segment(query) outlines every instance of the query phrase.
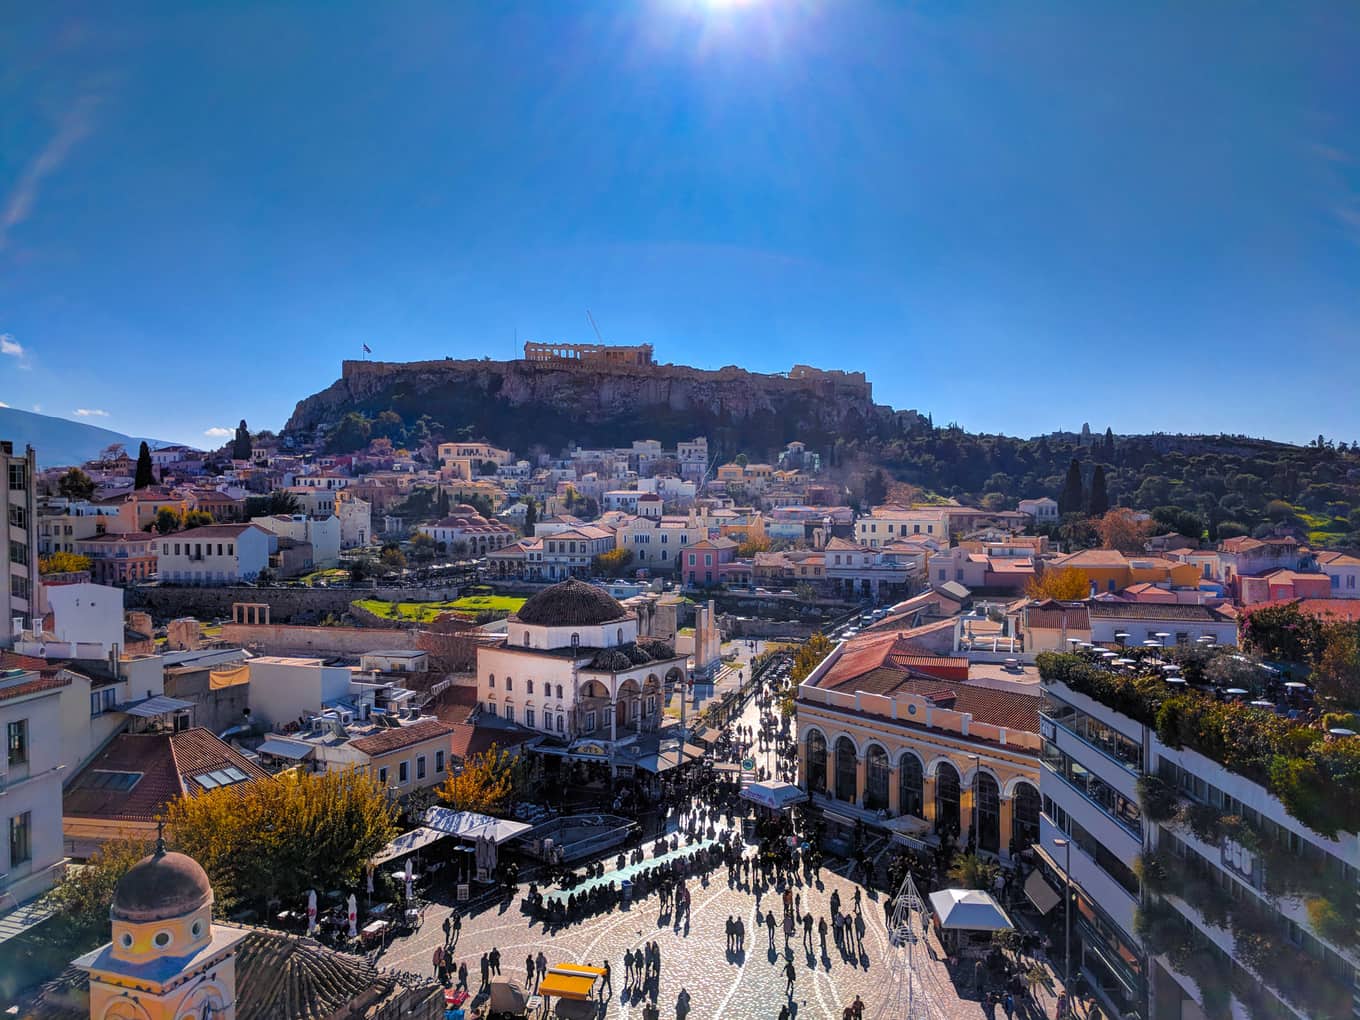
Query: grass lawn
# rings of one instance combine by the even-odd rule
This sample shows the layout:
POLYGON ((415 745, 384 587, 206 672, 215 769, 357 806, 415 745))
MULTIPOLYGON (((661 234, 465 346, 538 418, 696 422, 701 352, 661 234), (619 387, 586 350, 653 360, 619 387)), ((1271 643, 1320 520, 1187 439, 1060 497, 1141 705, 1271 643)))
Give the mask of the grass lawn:
POLYGON ((527 599, 519 597, 488 595, 484 596, 466 596, 457 600, 441 602, 409 602, 393 603, 378 599, 365 599, 357 601, 353 604, 381 618, 407 622, 430 623, 442 613, 452 611, 475 613, 491 611, 509 613, 517 611, 527 599))
POLYGON ((1308 529, 1308 541, 1315 546, 1341 545, 1348 533, 1348 523, 1325 514, 1316 514, 1310 513, 1296 506, 1295 513, 1308 529))
POLYGON ((348 580, 350 575, 347 569, 338 568, 318 569, 300 578, 303 584, 312 585, 321 580, 329 581, 336 580, 348 580))

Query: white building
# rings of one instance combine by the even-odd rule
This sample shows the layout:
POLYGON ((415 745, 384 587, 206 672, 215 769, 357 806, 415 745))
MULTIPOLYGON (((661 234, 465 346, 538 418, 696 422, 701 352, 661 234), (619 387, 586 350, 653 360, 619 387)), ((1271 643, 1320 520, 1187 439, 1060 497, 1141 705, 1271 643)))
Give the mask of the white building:
POLYGON ((1316 554, 1319 570, 1328 575, 1330 582, 1330 595, 1335 598, 1360 598, 1360 558, 1347 553, 1332 551, 1321 551, 1316 554))
POLYGON ((325 665, 321 659, 300 657, 258 656, 247 661, 250 672, 249 703, 253 721, 258 721, 268 726, 281 727, 350 695, 352 672, 348 667, 325 665))
POLYGON ((346 491, 336 492, 334 511, 340 522, 340 548, 345 549, 365 547, 372 541, 372 504, 346 491))
POLYGON ((1057 501, 1049 497, 1039 497, 1039 498, 1019 500, 1018 511, 1024 513, 1033 518, 1036 524, 1049 524, 1056 523, 1059 519, 1059 511, 1057 501))
POLYGON ((270 554, 277 549, 277 537, 255 524, 227 524, 205 526, 163 536, 158 543, 158 572, 161 582, 202 585, 222 585, 254 580, 268 565, 270 554))
POLYGON ((279 537, 286 537, 298 542, 308 542, 312 545, 314 565, 318 567, 330 566, 338 562, 341 545, 341 527, 339 519, 334 515, 326 517, 310 517, 304 514, 282 514, 252 518, 251 522, 279 537))
POLYGON ((35 480, 37 467, 35 451, 29 446, 23 454, 15 454, 12 442, 0 439, 0 478, 6 486, 6 520, 0 523, 0 561, 6 575, 0 585, 0 644, 6 643, 15 630, 14 620, 20 628, 29 624, 37 611, 38 562, 37 513, 35 480))
POLYGON ((480 556, 513 543, 518 537, 514 529, 498 520, 485 518, 472 507, 461 503, 453 508, 450 515, 432 524, 419 525, 418 531, 429 536, 447 552, 480 556))
POLYGON ((1106 1014, 1202 1020, 1209 997, 1225 1005, 1224 1016, 1351 1017, 1353 988, 1360 987, 1360 954, 1352 940, 1315 925, 1308 903, 1334 896, 1353 902, 1360 875, 1360 842, 1352 831, 1328 838, 1304 825, 1260 784, 1193 749, 1163 745, 1154 727, 1121 713, 1055 675, 1044 677, 1039 872, 1025 887, 1034 900, 1060 909, 1068 871, 1075 894, 1072 915, 1074 974, 1082 973, 1106 1014), (1249 1006, 1237 998, 1243 988, 1261 1000, 1249 1006), (1030 887, 1041 877, 1050 888, 1030 887))
POLYGON ((536 594, 509 621, 504 644, 477 649, 478 704, 482 710, 501 719, 552 734, 566 741, 587 740, 613 768, 637 734, 655 731, 660 726, 667 689, 687 679, 685 658, 663 642, 639 637, 639 620, 602 588, 571 578, 536 594))
POLYGON ((550 580, 556 580, 578 576, 589 576, 593 571, 593 559, 615 548, 616 538, 614 531, 590 525, 583 525, 577 528, 559 532, 542 540, 542 576, 550 580))
POLYGON ((0 915, 50 889, 63 872, 65 856, 62 834, 62 791, 63 761, 61 691, 71 682, 58 670, 0 669, 0 729, 5 737, 3 795, 0 799, 0 824, 4 824, 5 838, 0 851, 0 915))
POLYGON ((686 516, 665 516, 659 519, 639 516, 626 521, 617 531, 617 544, 633 553, 632 566, 658 572, 672 572, 677 568, 681 550, 708 537, 708 529, 700 524, 693 512, 686 516))
POLYGON ((1122 642, 1130 646, 1137 646, 1151 640, 1180 645, 1194 644, 1204 637, 1212 638, 1215 645, 1237 645, 1237 620, 1214 608, 1202 605, 1106 601, 1097 599, 1087 602, 1093 644, 1112 645, 1122 642))
MULTIPOLYGON (((122 588, 92 583, 48 585, 46 589, 47 602, 53 615, 52 633, 58 641, 71 647, 80 646, 83 652, 71 658, 104 659, 114 650, 125 646, 124 601, 122 588)), ((55 658, 61 656, 61 652, 49 651, 48 657, 55 658)))

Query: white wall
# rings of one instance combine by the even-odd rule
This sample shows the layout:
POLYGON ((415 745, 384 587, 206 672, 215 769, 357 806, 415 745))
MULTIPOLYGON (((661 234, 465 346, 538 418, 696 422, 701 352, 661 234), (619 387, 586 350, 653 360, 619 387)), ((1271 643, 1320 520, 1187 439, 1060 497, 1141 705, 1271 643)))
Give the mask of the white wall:
POLYGON ((352 674, 348 668, 324 666, 320 659, 260 657, 248 662, 250 673, 249 704, 253 718, 267 725, 278 727, 303 715, 320 711, 324 703, 344 697, 349 693, 352 674))
POLYGON ((106 656, 114 645, 124 646, 124 623, 123 592, 120 588, 90 583, 51 586, 47 587, 47 598, 54 615, 53 631, 59 640, 65 641, 96 644, 100 646, 99 656, 106 656))
MULTIPOLYGON (((4 797, 0 797, 0 864, 0 903, 12 899, 22 902, 49 888, 55 880, 64 857, 62 830, 62 747, 57 735, 61 733, 60 698, 58 691, 53 690, 0 703, 0 734, 7 734, 9 723, 23 721, 27 727, 27 763, 9 762, 7 756, 0 763, 6 769, 4 797), (31 859, 26 862, 11 861, 9 835, 11 820, 27 812, 31 817, 31 859)), ((11 683, 21 683, 35 679, 35 674, 27 673, 11 683)))

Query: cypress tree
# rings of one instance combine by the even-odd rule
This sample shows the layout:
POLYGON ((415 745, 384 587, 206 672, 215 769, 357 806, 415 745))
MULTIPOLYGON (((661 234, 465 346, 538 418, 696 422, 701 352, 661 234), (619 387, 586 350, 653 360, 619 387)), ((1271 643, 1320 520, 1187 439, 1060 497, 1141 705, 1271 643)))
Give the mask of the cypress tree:
POLYGON ((1111 428, 1107 426, 1104 437, 1104 458, 1113 464, 1115 452, 1115 442, 1113 433, 1111 428))
POLYGON ((1091 486, 1088 504, 1088 514, 1093 517, 1103 516, 1109 510, 1109 504, 1104 466, 1098 464, 1094 469, 1091 481, 1091 486))
POLYGON ((144 440, 140 445, 135 471, 134 484, 135 489, 143 489, 153 485, 153 468, 148 445, 144 440))
POLYGON ((1085 507, 1084 489, 1080 464, 1076 458, 1072 458, 1069 465, 1065 482, 1059 498, 1059 510, 1061 514, 1081 513, 1085 507))

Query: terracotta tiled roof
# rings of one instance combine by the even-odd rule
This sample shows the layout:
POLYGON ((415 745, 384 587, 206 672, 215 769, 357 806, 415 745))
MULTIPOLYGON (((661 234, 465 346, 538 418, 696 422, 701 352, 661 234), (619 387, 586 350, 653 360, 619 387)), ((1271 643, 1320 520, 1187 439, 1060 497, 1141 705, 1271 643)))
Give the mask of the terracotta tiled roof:
POLYGON ((204 728, 196 728, 173 734, 164 733, 118 734, 81 772, 63 793, 63 813, 69 816, 150 821, 161 815, 167 805, 185 794, 196 795, 207 789, 195 780, 207 773, 233 766, 244 774, 250 783, 271 778, 259 766, 204 728), (112 788, 102 783, 96 772, 139 773, 140 777, 130 789, 112 788))
POLYGON ((1228 618, 1218 610, 1202 605, 1122 602, 1117 603, 1097 601, 1087 603, 1089 615, 1094 618, 1138 619, 1136 620, 1179 622, 1222 622, 1228 618))
POLYGON ((1032 605, 1026 608, 1026 625, 1031 628, 1044 629, 1062 629, 1065 619, 1068 630, 1089 630, 1090 626, 1088 610, 1085 605, 1065 606, 1054 601, 1032 605))
POLYGON ((54 690, 67 686, 70 682, 69 678, 54 675, 46 676, 40 675, 31 679, 0 687, 0 701, 6 701, 49 690, 54 690))
POLYGON ((370 756, 383 754, 442 736, 447 736, 453 732, 453 726, 436 718, 417 721, 408 725, 381 731, 369 736, 361 737, 350 741, 350 746, 370 756))
MULTIPOLYGON (((420 1003, 419 1015, 427 1015, 423 1003, 442 1000, 442 993, 435 984, 405 986, 390 973, 377 968, 367 958, 328 949, 291 934, 252 928, 236 948, 237 1020, 328 1020, 332 1017, 370 1015, 369 1010, 405 999, 400 1010, 404 1014, 420 1003)), ((32 1020, 89 1020, 88 974, 71 967, 43 988, 39 1000, 22 1014, 32 1020)), ((215 926, 230 928, 234 926, 214 921, 215 926)))
POLYGON ((57 662, 4 650, 0 650, 0 671, 18 669, 37 673, 44 678, 55 678, 64 667, 64 663, 57 662))
POLYGON ((493 744, 500 750, 512 748, 534 739, 539 735, 531 730, 520 728, 481 726, 470 723, 463 723, 453 727, 451 754, 456 758, 466 759, 469 757, 486 753, 493 744))
POLYGON ((474 712, 478 704, 477 689, 474 685, 460 685, 456 684, 445 689, 437 695, 430 708, 440 720, 450 724, 460 724, 466 722, 474 712))
POLYGON ((222 538, 239 536, 243 532, 250 530, 263 531, 259 526, 249 523, 240 523, 236 524, 222 524, 206 525, 186 530, 175 534, 176 539, 185 538, 222 538))
POLYGON ((1300 611, 1307 614, 1338 620, 1360 622, 1360 599, 1313 598, 1298 600, 1297 604, 1300 611))

